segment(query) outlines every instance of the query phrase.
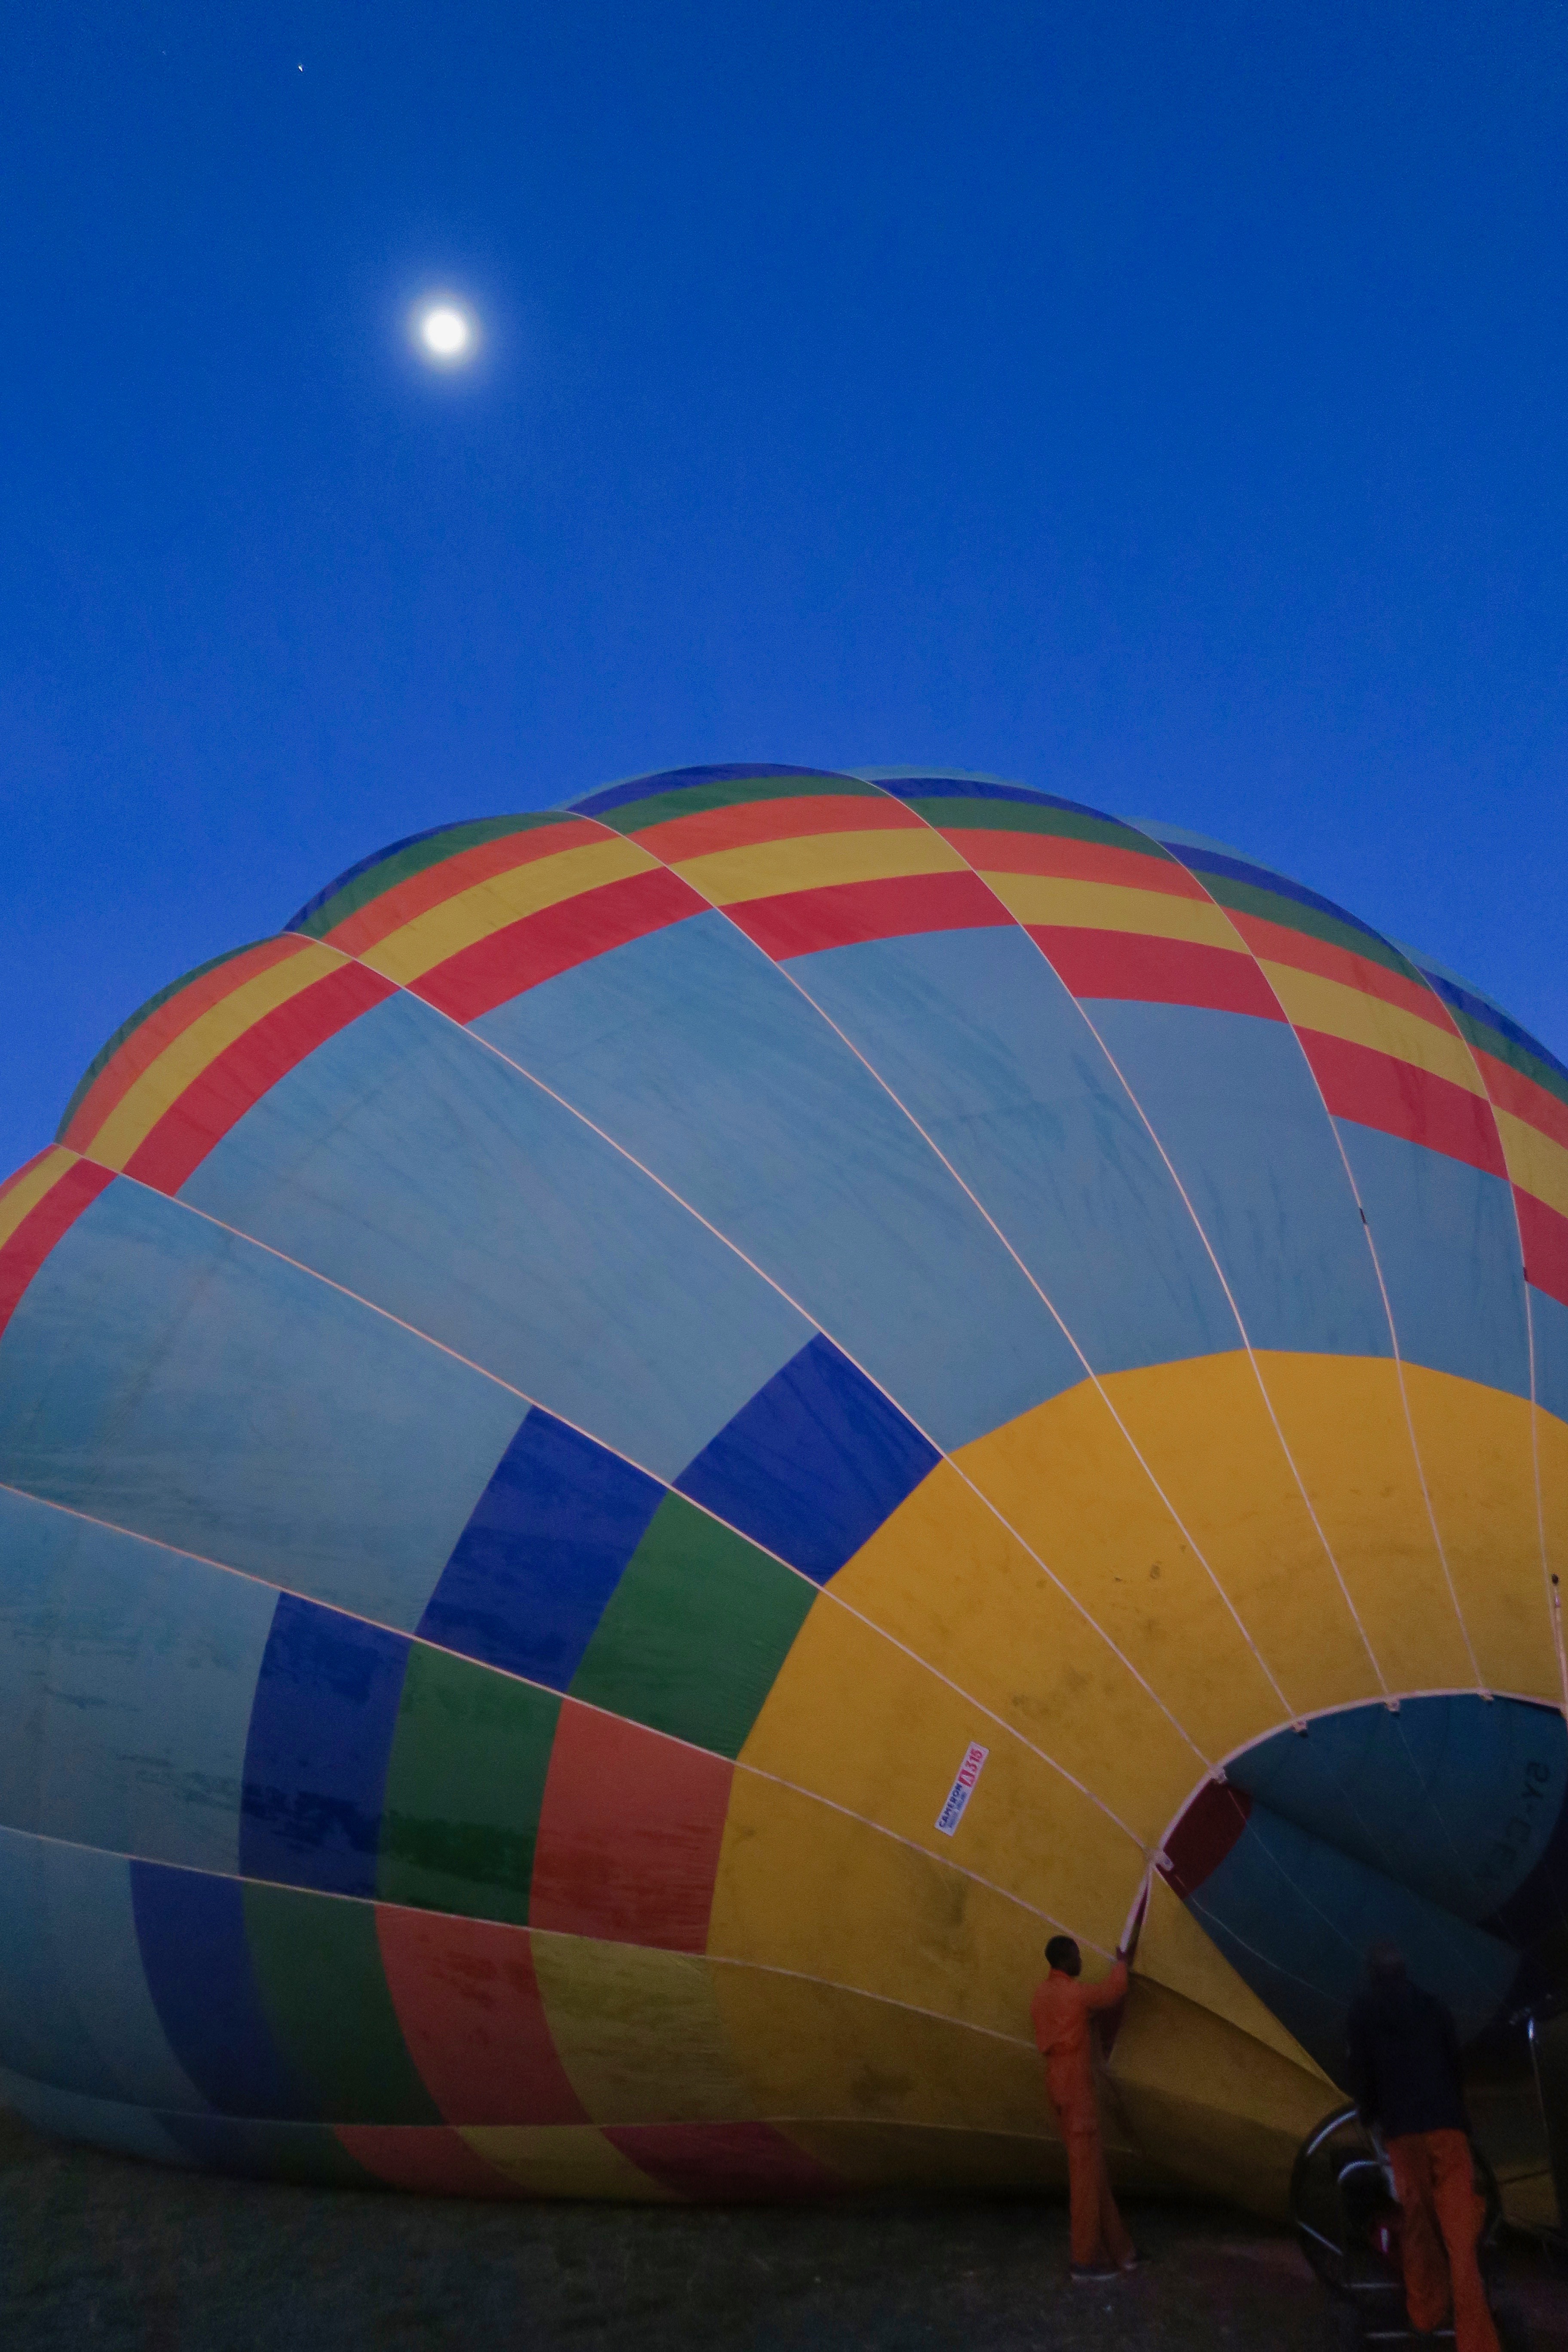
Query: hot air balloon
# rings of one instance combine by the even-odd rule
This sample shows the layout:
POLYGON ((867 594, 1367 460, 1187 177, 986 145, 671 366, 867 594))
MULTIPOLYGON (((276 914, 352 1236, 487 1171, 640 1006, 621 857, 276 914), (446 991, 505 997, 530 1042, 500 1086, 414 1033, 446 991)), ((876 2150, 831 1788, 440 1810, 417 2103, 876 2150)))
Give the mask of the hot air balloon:
POLYGON ((1568 1553, 1568 1069, 1483 994, 1278 872, 1198 837, 974 777, 743 766, 641 777, 562 809, 455 824, 398 843, 339 877, 277 934, 193 971, 127 1021, 81 1079, 53 1144, 0 1189, 0 2095, 47 2129, 171 2163, 460 2193, 766 2199, 897 2182, 1048 2188, 1066 2177, 1027 2023, 1045 1938, 1073 1933, 1093 1973, 1137 1923, 1137 1970, 1111 2055, 1108 2140, 1122 2182, 1200 2187, 1278 2210, 1295 2145, 1334 2100, 1345 2010, 1371 1937, 1394 1936, 1483 2062, 1521 2000, 1568 1977, 1568 1747, 1558 1579, 1568 1553))

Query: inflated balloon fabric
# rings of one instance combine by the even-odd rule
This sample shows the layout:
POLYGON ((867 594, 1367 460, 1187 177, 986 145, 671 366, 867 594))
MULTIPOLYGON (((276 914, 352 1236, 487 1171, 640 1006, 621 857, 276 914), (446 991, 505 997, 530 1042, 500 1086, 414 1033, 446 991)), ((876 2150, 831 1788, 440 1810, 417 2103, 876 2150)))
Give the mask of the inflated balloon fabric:
POLYGON ((465 2193, 778 2197, 881 2182, 1052 2184, 1065 2176, 1027 2021, 1045 1938, 1071 1931, 1092 1974, 1142 1918, 1106 2114, 1119 2174, 1278 2202, 1293 2145, 1333 2100, 1345 2011, 1368 1940, 1393 1934, 1480 2047, 1529 1987, 1568 1978, 1568 1748, 1556 1579, 1568 1554, 1568 1070, 1488 1000, 1315 894, 1227 849, 1011 784, 742 766, 642 778, 555 813, 488 818, 402 842, 341 877, 279 933, 191 973, 127 1023, 81 1081, 54 1144, 0 1191, 0 2096, 51 2129, 172 2161, 465 2193))

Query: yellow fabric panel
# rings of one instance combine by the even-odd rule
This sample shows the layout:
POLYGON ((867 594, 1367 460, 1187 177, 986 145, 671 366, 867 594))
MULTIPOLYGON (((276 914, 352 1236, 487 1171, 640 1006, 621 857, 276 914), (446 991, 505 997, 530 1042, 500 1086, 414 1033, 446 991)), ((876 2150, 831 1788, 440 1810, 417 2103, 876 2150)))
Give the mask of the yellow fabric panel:
POLYGON ((931 827, 914 826, 798 836, 710 853, 676 864, 672 870, 719 906, 845 883, 963 870, 965 861, 931 827))
MULTIPOLYGON (((1058 2195, 1067 2187, 1066 2152, 1057 2138, 1029 2136, 1008 2137, 953 2129, 834 2121, 807 2123, 790 2121, 788 2137, 842 2179, 858 2187, 985 2193, 1021 2190, 1058 2195)), ((1166 2174, 1160 2185, 1171 2185, 1166 2174)))
MULTIPOLYGON (((1029 2035, 1026 1990, 1008 2040, 837 1985, 749 1966, 714 1963, 714 1989, 757 2113, 769 2117, 837 2118, 1036 2134, 1054 2129, 1043 2095, 1041 2063, 1029 2035)), ((890 1919, 887 1932, 897 1937, 900 1923, 890 1919)))
POLYGON ((1104 1910, 1104 1887, 1137 1882, 1143 1850, 1106 1811, 1016 1735, 982 1715, 972 1700, 825 1595, 816 1602, 797 1635, 740 1755, 742 1770, 770 1773, 928 1851, 946 1874, 950 1865, 973 1874, 1043 1916, 1100 1941, 1121 1915, 1104 1910), (955 1832, 946 1836, 934 1826, 972 1741, 990 1751, 955 1832))
POLYGON ((1216 1576, 1287 1696, 1286 1717, 1381 1695, 1373 1666, 1271 1420, 1252 1364, 1240 1349, 1224 1355, 1108 1375, 1104 1389, 1180 1517, 1216 1576))
POLYGON ((467 2126, 458 2127, 461 2137, 486 2161, 534 2196, 637 2201, 677 2201, 674 2192, 644 2172, 591 2126, 467 2126))
POLYGON ((753 2115, 725 2032, 706 1958, 696 1955, 535 1930, 532 1937, 533 1962, 551 2032, 568 2078, 591 2118, 604 2124, 729 2120, 753 2115))
MULTIPOLYGON (((957 1459, 1022 1537, 1065 1584, 1175 1717, 1206 1760, 1214 1760, 1276 1727, 1282 1705, 1220 1595, 1093 1385, 1086 1381, 963 1448, 957 1459)), ((1186 1363, 1169 1370, 1174 1380, 1189 1378, 1194 1367, 1186 1363)))
POLYGON ((1081 927, 1184 940, 1248 952, 1222 909, 1212 902, 1110 884, 1092 883, 1069 877, 985 871, 981 877, 1020 922, 1043 926, 1081 927))
POLYGON ((1531 1405, 1524 1401, 1446 1373, 1407 1365, 1405 1378, 1418 1444, 1453 1579, 1486 1688, 1563 1704, 1542 1557, 1531 1405))
POLYGON ((1400 1369, 1391 1360, 1259 1350, 1256 1360, 1286 1439, 1354 1607, 1388 1684, 1395 1691, 1465 1686, 1475 1680, 1426 1501, 1400 1387, 1400 1369))
MULTIPOLYGON (((1544 1573, 1557 1575, 1560 1612, 1568 1612, 1568 1424, 1538 1407, 1532 1423, 1536 1445, 1541 1519, 1545 1555, 1544 1573)), ((1568 1627, 1563 1638, 1568 1639, 1568 1627)))
MULTIPOLYGON (((851 1987, 1010 2036, 1018 2034, 1051 1925, 1028 1907, 926 1853, 778 1782, 742 1769, 733 1780, 710 1924, 709 1952, 719 1958, 744 1959, 851 1987)), ((1120 1873, 1106 1872, 1103 1892, 1081 1930, 1084 1940, 1110 1948, 1129 1906, 1142 1865, 1135 1849, 1128 1846, 1129 1862, 1120 1873)))
POLYGON ((1133 1964, 1133 1979, 1150 1980, 1216 2016, 1322 2084, 1326 2111, 1335 2088, 1330 2077, 1278 2021, 1237 1973, 1163 1877, 1156 1873, 1152 1879, 1148 1905, 1133 1964))
POLYGON ((89 1156, 101 1164, 121 1170, 158 1120, 216 1056, 266 1015, 330 973, 342 969, 346 960, 337 951, 317 942, 308 942, 298 952, 264 970, 212 1005, 166 1047, 136 1079, 92 1137, 89 1156))
POLYGON ((1458 1034, 1386 1001, 1349 985, 1293 966, 1260 960, 1261 968, 1291 1023, 1298 1027, 1321 1032, 1396 1057, 1485 1098, 1485 1090, 1468 1046, 1458 1034))
POLYGON ((1289 2176, 1299 2146, 1315 2126, 1342 2103, 1318 2073, 1306 2071, 1214 2013, 1152 1980, 1134 1979, 1109 2069, 1116 2100, 1138 2144, 1155 2157, 1178 2149, 1182 2181, 1272 2219, 1287 2213, 1289 2176))
POLYGON ((365 950, 362 961, 397 983, 408 983, 455 954, 511 923, 609 882, 655 867, 658 863, 632 841, 616 835, 525 863, 489 877, 427 909, 365 950))
POLYGON ((1146 1844, 1157 1839, 1198 1769, 1194 1749, 1116 1654, 950 1464, 942 1461, 833 1580, 829 1599, 861 1612, 892 1638, 942 1666, 952 1679, 1096 1791, 1146 1844))
POLYGON ((79 1155, 65 1147, 53 1146, 42 1155, 37 1164, 0 1197, 0 1245, 4 1244, 70 1167, 76 1164, 79 1155))
POLYGON ((1568 1150, 1532 1126, 1506 1110, 1493 1107, 1510 1176, 1514 1182, 1563 1214, 1568 1216, 1568 1150))

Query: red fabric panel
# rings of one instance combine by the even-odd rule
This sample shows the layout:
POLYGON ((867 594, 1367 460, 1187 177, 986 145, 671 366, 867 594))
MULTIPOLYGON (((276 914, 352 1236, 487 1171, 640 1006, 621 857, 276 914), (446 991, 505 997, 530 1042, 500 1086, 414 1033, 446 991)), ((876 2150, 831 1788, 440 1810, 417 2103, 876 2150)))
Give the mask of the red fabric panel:
POLYGON ((507 926, 466 948, 409 984, 413 992, 459 1022, 468 1023, 545 980, 620 945, 706 910, 708 903, 675 876, 658 867, 601 885, 507 926))
POLYGON ((541 1811, 530 1901, 530 1922, 540 1927, 689 1952, 704 1949, 733 1766, 729 1761, 567 1698, 563 1704, 541 1811))
POLYGON ((954 872, 833 885, 734 904, 722 910, 775 961, 877 939, 1008 924, 1013 919, 993 893, 973 874, 954 872))
POLYGON ((1423 1070, 1399 1057, 1321 1033, 1302 1029, 1296 1032, 1332 1114, 1413 1141, 1499 1177, 1507 1177, 1501 1148, 1489 1102, 1456 1083, 1423 1070))
POLYGON ((1192 1801, 1164 1844, 1166 1861, 1161 1871, 1178 1896, 1185 1901, 1222 1863, 1242 1835, 1249 1817, 1251 1799, 1245 1791, 1208 1780, 1192 1801))
POLYGON ((1276 1021, 1285 1017, 1252 956, 1223 948, 1145 935, 1060 926, 1027 926, 1075 997, 1145 1001, 1237 1012, 1276 1021))
POLYGON ((1155 891, 1188 899, 1205 899, 1207 895, 1183 866, 1160 856, 1067 835, 949 825, 941 828, 944 836, 978 871, 1033 874, 1155 891))
POLYGON ((59 1139, 72 1149, 86 1150, 109 1115, 144 1070, 209 1008, 267 970, 304 951, 310 943, 297 936, 284 935, 259 942, 181 989, 138 1026, 108 1063, 74 1114, 68 1131, 59 1139))
POLYGON ((606 2127, 603 2136, 651 2177, 687 2199, 779 2200, 794 2198, 817 2199, 844 2189, 843 2181, 771 2125, 762 2121, 606 2127))
POLYGON ((0 1249, 0 1332, 4 1331, 26 1288, 57 1242, 97 1196, 113 1181, 114 1172, 82 1160, 70 1166, 26 1216, 0 1249))
POLYGON ((418 2193, 521 2200, 527 2193, 507 2176, 489 2165, 453 2130, 429 2126, 334 2126, 336 2138, 369 2172, 389 2185, 418 2193))
POLYGON ((554 2047, 536 1979, 528 1931, 516 1926, 384 1906, 377 1910, 377 1930, 384 1968, 403 2032, 417 2070, 443 2116, 453 2124, 535 2125, 576 2123, 587 2119, 554 2047))
POLYGON ((1337 945, 1234 908, 1226 908, 1230 921, 1258 956, 1325 977, 1407 1011, 1450 1035, 1458 1034, 1442 1001, 1424 982, 1394 971, 1371 959, 1359 956, 1337 945))
POLYGON ((157 1122, 127 1163, 127 1173, 167 1193, 174 1193, 218 1141, 268 1090, 325 1040, 394 992, 392 983, 361 965, 346 962, 263 1016, 213 1059, 157 1122))
POLYGON ((1516 1185, 1514 1192, 1521 1235, 1527 1278, 1534 1286, 1564 1306, 1568 1306, 1568 1218, 1516 1185))
POLYGON ((895 799, 879 796, 825 794, 755 801, 668 819, 633 836, 650 853, 671 864, 706 854, 783 839, 855 831, 921 828, 924 821, 895 799))
POLYGON ((595 842, 616 838, 608 829, 589 819, 574 818, 551 826, 533 827, 478 845, 422 869, 361 907, 325 935, 329 943, 357 956, 431 908, 498 874, 595 842))

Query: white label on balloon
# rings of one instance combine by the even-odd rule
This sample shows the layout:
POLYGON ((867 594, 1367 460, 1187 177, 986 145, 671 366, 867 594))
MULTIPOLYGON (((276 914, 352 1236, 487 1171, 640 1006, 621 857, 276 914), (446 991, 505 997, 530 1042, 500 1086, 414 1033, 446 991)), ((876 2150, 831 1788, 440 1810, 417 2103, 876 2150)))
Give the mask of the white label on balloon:
POLYGON ((953 1834, 963 1815, 989 1752, 986 1748, 972 1743, 967 1751, 935 1824, 940 1832, 950 1836, 953 1834))

